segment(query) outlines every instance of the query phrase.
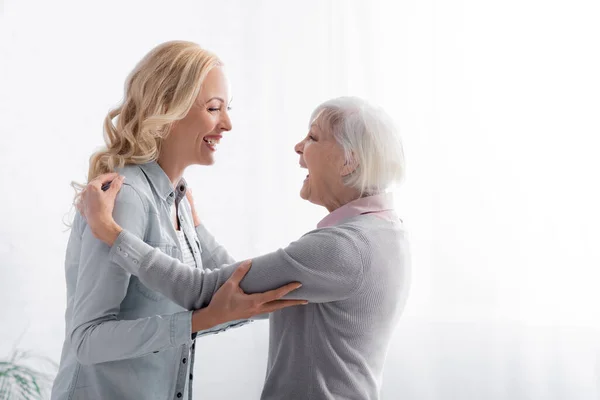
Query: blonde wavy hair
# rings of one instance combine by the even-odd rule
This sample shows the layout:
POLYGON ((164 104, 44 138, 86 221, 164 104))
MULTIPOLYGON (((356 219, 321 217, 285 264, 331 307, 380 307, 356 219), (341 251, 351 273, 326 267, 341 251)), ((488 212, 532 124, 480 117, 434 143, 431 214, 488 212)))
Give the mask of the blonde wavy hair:
MULTIPOLYGON (((104 137, 106 146, 91 156, 87 178, 88 182, 104 173, 110 172, 129 164, 142 164, 158 159, 162 143, 169 133, 172 123, 185 117, 195 101, 205 78, 212 68, 223 65, 221 61, 216 55, 202 48, 196 43, 185 41, 171 41, 159 45, 150 51, 136 66, 126 80, 124 98, 121 105, 110 111, 104 120, 104 137), (116 125, 112 122, 117 118, 116 125)), ((72 183, 77 193, 85 186, 72 183)))

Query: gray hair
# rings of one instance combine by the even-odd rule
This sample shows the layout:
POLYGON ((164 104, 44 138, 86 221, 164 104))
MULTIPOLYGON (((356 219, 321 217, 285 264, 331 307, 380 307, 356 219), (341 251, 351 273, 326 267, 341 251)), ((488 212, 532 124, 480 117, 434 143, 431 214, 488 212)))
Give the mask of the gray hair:
POLYGON ((351 164, 356 163, 357 167, 354 172, 344 177, 344 185, 360 190, 361 196, 381 193, 395 184, 399 184, 404 178, 405 168, 403 148, 399 133, 392 119, 382 108, 373 106, 363 99, 355 97, 339 97, 327 101, 318 106, 312 113, 309 126, 314 123, 321 129, 331 132, 344 151, 346 163, 351 164))

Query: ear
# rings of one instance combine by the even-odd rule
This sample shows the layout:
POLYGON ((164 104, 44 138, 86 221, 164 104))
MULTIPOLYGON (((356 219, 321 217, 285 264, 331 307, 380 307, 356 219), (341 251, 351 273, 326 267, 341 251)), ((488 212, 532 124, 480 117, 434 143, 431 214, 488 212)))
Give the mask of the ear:
POLYGON ((350 157, 344 164, 344 165, 341 170, 341 176, 343 177, 347 176, 351 174, 358 168, 359 164, 354 155, 354 153, 352 153, 350 157))

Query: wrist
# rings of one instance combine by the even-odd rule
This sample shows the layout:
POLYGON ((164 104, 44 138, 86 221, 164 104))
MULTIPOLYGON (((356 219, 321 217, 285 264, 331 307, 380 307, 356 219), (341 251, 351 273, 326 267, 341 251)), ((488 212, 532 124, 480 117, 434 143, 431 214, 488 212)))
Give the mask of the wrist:
POLYGON ((204 308, 193 311, 192 316, 192 333, 196 332, 206 330, 211 328, 221 323, 207 306, 204 308))
POLYGON ((122 231, 123 230, 116 222, 112 221, 112 223, 103 224, 101 228, 97 233, 98 238, 110 246, 112 246, 122 231))

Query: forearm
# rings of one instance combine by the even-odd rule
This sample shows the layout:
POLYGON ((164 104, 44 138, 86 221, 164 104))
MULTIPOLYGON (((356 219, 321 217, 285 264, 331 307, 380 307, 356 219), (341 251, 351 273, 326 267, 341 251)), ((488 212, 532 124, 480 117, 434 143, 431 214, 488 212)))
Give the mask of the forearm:
POLYGON ((118 237, 110 251, 109 256, 110 260, 122 268, 127 272, 136 275, 144 285, 153 290, 158 291, 177 304, 189 310, 196 310, 208 306, 213 295, 230 276, 238 265, 236 264, 210 271, 196 268, 191 268, 177 259, 169 256, 152 247, 127 231, 123 231, 118 237))
POLYGON ((204 308, 193 311, 192 318, 192 331, 197 332, 211 329, 220 324, 227 322, 222 320, 219 316, 214 313, 208 308, 204 308))
POLYGON ((112 246, 120 234, 124 229, 113 220, 109 222, 96 225, 98 226, 92 227, 90 226, 95 237, 110 246, 112 246))
POLYGON ((101 321, 95 320, 78 324, 70 333, 70 340, 79 361, 85 365, 141 357, 151 353, 184 344, 191 340, 192 326, 192 313, 187 311, 169 315, 152 317, 134 320, 107 320, 101 321))
MULTIPOLYGON (((204 268, 211 270, 223 265, 232 264, 236 262, 234 258, 230 255, 224 247, 217 242, 209 231, 195 219, 195 228, 199 238, 202 249, 202 260, 204 268)), ((101 223, 94 227, 93 232, 94 236, 110 246, 113 246, 118 237, 124 229, 111 219, 110 221, 101 223)))
MULTIPOLYGON (((358 287, 362 274, 359 255, 348 253, 348 263, 338 261, 336 257, 331 257, 332 249, 314 246, 323 242, 319 234, 313 237, 306 236, 286 248, 253 259, 252 267, 239 286, 247 293, 260 293, 278 288, 293 282, 301 282, 303 287, 287 295, 285 299, 301 299, 313 302, 322 302, 338 300, 346 298, 358 287), (319 252, 314 251, 315 247, 319 252)), ((110 252, 112 261, 140 279, 144 285, 163 294, 176 303, 188 309, 198 309, 208 306, 213 295, 227 280, 239 264, 224 265, 211 271, 192 268, 150 246, 126 231, 122 231, 110 252)))

